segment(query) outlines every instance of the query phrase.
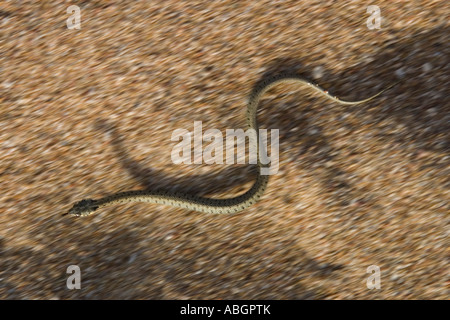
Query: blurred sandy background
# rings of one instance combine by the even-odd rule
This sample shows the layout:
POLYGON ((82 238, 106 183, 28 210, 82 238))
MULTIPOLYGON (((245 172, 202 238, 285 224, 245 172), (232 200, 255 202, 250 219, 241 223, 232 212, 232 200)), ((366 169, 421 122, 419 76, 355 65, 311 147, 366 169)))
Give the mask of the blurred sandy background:
POLYGON ((0 296, 4 299, 449 299, 449 146, 450 8, 445 1, 103 1, 16 1, 0 2, 0 296), (227 198, 247 190, 254 178, 248 165, 176 165, 171 162, 172 132, 178 128, 193 130, 193 121, 203 121, 203 129, 245 128, 246 99, 256 83, 265 77, 284 71, 293 71, 311 78, 338 96, 352 101, 370 96, 399 79, 401 83, 367 104, 349 107, 336 104, 303 87, 287 86, 273 89, 262 102, 258 119, 262 128, 280 128, 280 172, 272 177, 262 201, 239 214, 214 216, 152 204, 131 204, 109 207, 88 218, 60 217, 76 201, 132 189, 167 188, 227 198), (81 268, 81 290, 66 289, 66 267, 75 264, 81 268), (381 290, 370 290, 366 287, 367 267, 374 264, 381 268, 381 290), (368 5, 379 5, 382 18, 381 29, 370 30, 366 25, 368 5), (74 4, 81 8, 81 30, 67 29, 67 6, 74 4))

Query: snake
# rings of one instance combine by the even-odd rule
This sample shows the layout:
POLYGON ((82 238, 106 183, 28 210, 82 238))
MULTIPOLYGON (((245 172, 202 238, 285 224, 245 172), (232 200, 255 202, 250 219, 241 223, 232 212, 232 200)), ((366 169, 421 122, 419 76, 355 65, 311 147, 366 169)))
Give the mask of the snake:
POLYGON ((260 161, 260 151, 258 147, 259 135, 257 119, 257 110, 261 99, 266 92, 276 86, 284 84, 296 84, 308 87, 320 93, 327 98, 337 103, 347 105, 353 105, 368 102, 381 94, 393 86, 393 84, 387 88, 368 98, 356 101, 348 101, 342 100, 332 95, 318 85, 297 74, 285 74, 271 76, 255 86, 249 97, 247 105, 247 124, 249 129, 254 129, 257 135, 256 139, 250 139, 249 144, 250 150, 256 150, 257 154, 257 177, 252 187, 242 194, 234 197, 222 199, 208 198, 177 191, 145 190, 137 190, 120 192, 97 199, 84 199, 75 203, 71 209, 62 215, 85 216, 89 215, 101 208, 122 203, 139 202, 145 202, 171 206, 199 212, 215 214, 230 214, 239 212, 249 207, 254 204, 261 198, 267 187, 269 179, 269 174, 261 174, 262 169, 270 166, 270 163, 264 164, 260 161))

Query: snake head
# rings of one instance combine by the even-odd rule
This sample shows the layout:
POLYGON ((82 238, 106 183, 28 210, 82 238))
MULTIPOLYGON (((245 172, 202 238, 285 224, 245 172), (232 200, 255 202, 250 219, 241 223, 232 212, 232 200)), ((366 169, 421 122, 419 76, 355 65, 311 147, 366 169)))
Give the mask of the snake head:
POLYGON ((85 199, 75 203, 73 206, 65 215, 84 216, 88 215, 92 213, 97 209, 98 209, 98 205, 95 200, 89 199, 85 199))

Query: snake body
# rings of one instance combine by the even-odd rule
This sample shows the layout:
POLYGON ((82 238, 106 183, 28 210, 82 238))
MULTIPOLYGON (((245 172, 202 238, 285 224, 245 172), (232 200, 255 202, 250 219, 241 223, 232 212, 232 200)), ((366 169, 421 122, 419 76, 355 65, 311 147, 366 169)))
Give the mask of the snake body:
POLYGON ((247 121, 248 127, 255 130, 257 135, 256 140, 250 138, 250 147, 257 151, 257 167, 258 169, 256 181, 250 189, 241 195, 232 198, 224 199, 218 199, 208 198, 187 194, 181 192, 153 191, 144 190, 120 192, 96 200, 90 199, 86 199, 76 202, 70 210, 65 215, 85 216, 91 214, 100 208, 116 204, 131 202, 146 202, 173 206, 206 213, 222 214, 225 213, 235 213, 245 209, 258 201, 263 194, 268 184, 269 176, 261 174, 261 169, 269 165, 261 163, 260 159, 258 146, 259 136, 257 120, 257 108, 261 99, 266 92, 277 85, 291 83, 295 83, 307 86, 336 102, 342 104, 352 105, 366 102, 376 97, 386 90, 386 89, 366 99, 357 101, 344 101, 336 97, 331 95, 320 87, 297 75, 287 75, 285 74, 272 77, 264 81, 254 88, 249 98, 247 109, 247 121))

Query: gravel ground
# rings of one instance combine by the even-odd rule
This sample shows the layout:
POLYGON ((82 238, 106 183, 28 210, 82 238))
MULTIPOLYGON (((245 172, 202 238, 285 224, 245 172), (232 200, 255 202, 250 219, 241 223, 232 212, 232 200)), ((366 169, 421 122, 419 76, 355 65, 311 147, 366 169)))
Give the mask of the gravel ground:
POLYGON ((0 298, 7 299, 449 299, 449 236, 450 164, 449 147, 450 7, 443 1, 232 1, 99 1, 10 1, 0 3, 0 298), (179 127, 192 131, 194 121, 203 121, 203 129, 245 128, 245 104, 250 91, 262 78, 284 71, 293 71, 312 79, 340 97, 351 100, 365 98, 400 80, 399 84, 364 105, 342 107, 307 89, 289 85, 273 89, 263 100, 258 118, 261 127, 280 129, 280 171, 270 179, 267 191, 259 203, 235 215, 210 215, 158 205, 139 203, 108 207, 86 218, 61 217, 75 201, 132 189, 167 188, 227 198, 247 190, 254 178, 248 165, 178 165, 171 162, 172 132, 179 127), (81 290, 69 290, 66 285, 68 265, 78 265, 81 270, 81 290), (377 4, 381 10, 381 28, 371 30, 366 26, 368 4, 377 4), (77 3, 81 9, 81 29, 68 29, 66 8, 77 3), (368 266, 377 265, 381 273, 381 289, 367 289, 368 266))

